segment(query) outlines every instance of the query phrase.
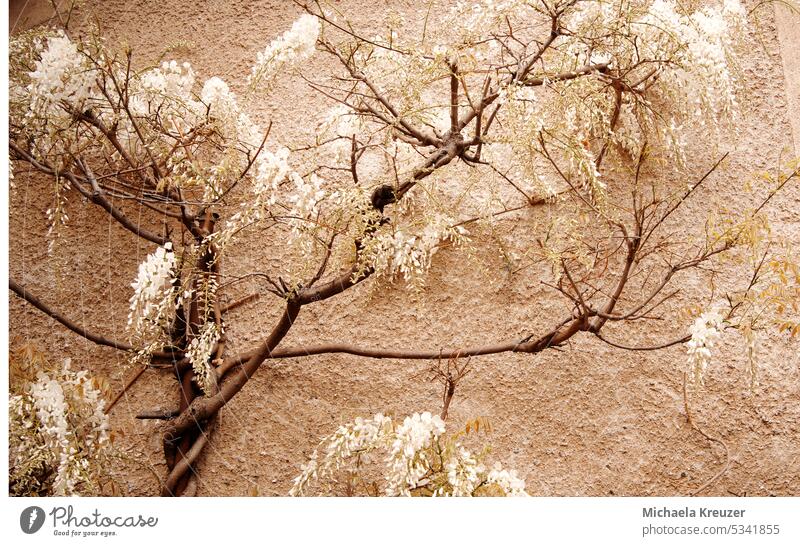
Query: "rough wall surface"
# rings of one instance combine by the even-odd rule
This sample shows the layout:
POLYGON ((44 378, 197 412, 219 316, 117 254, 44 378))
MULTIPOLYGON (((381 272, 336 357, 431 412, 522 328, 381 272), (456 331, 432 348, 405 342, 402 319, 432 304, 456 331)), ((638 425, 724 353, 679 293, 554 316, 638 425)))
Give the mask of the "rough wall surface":
MULTIPOLYGON (((533 495, 687 495, 726 465, 725 451, 686 426, 682 395, 683 347, 674 347, 658 353, 623 353, 588 337, 579 337, 563 350, 531 355, 503 355, 473 359, 474 369, 454 399, 450 419, 456 423, 486 415, 494 427, 488 438, 498 459, 519 470, 533 495)), ((268 362, 222 412, 220 425, 201 463, 200 495, 244 495, 255 485, 262 495, 285 495, 299 467, 321 437, 346 419, 379 412, 437 411, 440 401, 439 387, 424 378, 425 364, 395 360, 376 361, 338 354, 268 362)), ((422 295, 401 286, 367 283, 338 297, 306 309, 284 343, 293 347, 310 340, 356 340, 368 346, 429 348, 489 343, 543 330, 560 315, 562 303, 533 278, 506 275, 498 256, 478 255, 466 261, 457 249, 439 253, 422 295)), ((800 362, 797 347, 775 336, 763 341, 760 386, 749 392, 740 338, 728 339, 709 374, 705 391, 693 401, 695 419, 704 429, 723 439, 730 450, 730 468, 704 493, 716 495, 800 495, 800 362)), ((34 181, 10 192, 10 272, 44 299, 79 321, 98 325, 108 335, 126 324, 128 287, 149 248, 90 208, 71 205, 71 224, 51 257, 47 256, 45 211, 49 206, 46 182, 34 181)), ((236 87, 263 45, 289 27, 300 11, 292 2, 277 0, 214 2, 108 0, 88 3, 74 15, 81 24, 95 17, 107 37, 132 45, 141 64, 157 59, 164 46, 185 39, 195 45, 179 55, 192 62, 200 79, 218 74, 236 87)), ((704 199, 713 203, 726 181, 775 164, 782 146, 798 145, 797 111, 798 67, 797 17, 780 11, 778 25, 770 10, 761 14, 763 40, 742 62, 752 84, 743 102, 746 106, 737 140, 720 145, 735 152, 725 174, 705 189, 704 199)), ((133 419, 139 411, 172 406, 177 396, 174 379, 155 372, 146 374, 112 412, 112 425, 125 434, 117 441, 123 456, 117 477, 130 495, 156 494, 165 471, 157 423, 133 419)), ((51 358, 70 356, 75 364, 104 375, 119 387, 130 371, 122 356, 76 337, 12 296, 10 302, 10 340, 30 340, 46 349, 51 358)), ((271 143, 298 143, 310 138, 320 106, 320 98, 299 80, 283 82, 258 115, 274 122, 271 143)), ((281 307, 266 297, 228 317, 235 348, 254 343, 272 325, 281 307)), ((408 0, 343 0, 336 5, 362 25, 378 24, 396 11, 414 21, 422 3, 408 0)), ((280 259, 264 241, 254 236, 239 246, 224 267, 233 274, 254 270, 280 259)), ((800 240, 800 192, 795 185, 770 206, 777 229, 800 240)), ((47 8, 34 2, 11 2, 11 25, 31 25, 49 17, 47 8)), ((668 329, 652 334, 634 330, 608 332, 617 341, 632 344, 673 337, 680 332, 668 329)), ((698 172, 713 161, 718 147, 701 144, 696 157, 698 172)), ((324 71, 327 60, 316 59, 310 69, 324 71)), ((685 287, 690 293, 702 279, 688 279, 685 287)), ((735 196, 732 205, 744 207, 746 196, 735 196)))
POLYGON ((782 58, 784 69, 789 118, 792 128, 793 137, 796 154, 800 155, 800 24, 800 7, 792 8, 785 4, 775 4, 775 18, 778 36, 782 50, 782 58))

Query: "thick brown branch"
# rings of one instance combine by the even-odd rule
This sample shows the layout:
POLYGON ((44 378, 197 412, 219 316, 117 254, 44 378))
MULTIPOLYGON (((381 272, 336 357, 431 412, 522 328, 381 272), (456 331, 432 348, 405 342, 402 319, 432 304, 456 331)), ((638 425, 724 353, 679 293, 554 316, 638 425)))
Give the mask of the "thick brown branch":
MULTIPOLYGON (((526 339, 476 347, 443 349, 422 351, 414 351, 398 349, 383 349, 360 347, 347 344, 322 344, 296 348, 274 349, 266 358, 272 359, 293 358, 322 354, 341 353, 378 359, 393 359, 424 360, 447 359, 496 354, 508 352, 537 353, 549 348, 559 346, 578 332, 586 329, 586 322, 584 317, 566 319, 550 332, 533 341, 526 339)), ((255 352, 247 352, 227 359, 220 365, 219 371, 230 369, 253 358, 255 352)))
MULTIPOLYGON (((26 289, 9 277, 9 288, 19 296, 35 307, 67 328, 77 334, 97 344, 112 347, 119 350, 126 351, 137 351, 132 346, 122 342, 118 342, 90 332, 83 327, 79 326, 69 319, 49 307, 26 289)), ((168 360, 172 360, 179 357, 178 353, 159 351, 152 354, 154 359, 168 360)))
POLYGON ((191 404, 171 425, 164 434, 164 440, 165 448, 176 441, 189 429, 205 422, 219 411, 229 400, 235 396, 258 369, 265 359, 269 358, 273 351, 288 332, 295 320, 302 306, 296 301, 290 299, 281 318, 265 341, 253 351, 252 356, 246 361, 226 379, 221 384, 218 392, 213 396, 197 398, 191 404))
POLYGON ((79 161, 78 163, 81 167, 90 183, 92 190, 90 191, 83 186, 72 173, 68 172, 62 173, 76 188, 85 197, 89 200, 102 208, 125 228, 140 237, 162 246, 167 243, 169 239, 152 232, 133 222, 120 210, 112 205, 110 201, 105 197, 105 193, 99 186, 94 178, 92 173, 88 166, 79 161))
MULTIPOLYGON (((125 228, 140 237, 163 246, 169 239, 149 231, 134 223, 108 201, 103 191, 92 177, 88 178, 93 189, 91 191, 83 186, 83 185, 74 174, 68 171, 58 172, 50 166, 37 160, 30 154, 11 141, 8 146, 18 155, 20 159, 27 162, 42 173, 54 176, 62 176, 68 179, 73 186, 86 198, 104 209, 125 228)), ((79 165, 86 166, 79 161, 79 165)))
POLYGON ((213 431, 216 420, 212 418, 188 451, 182 454, 183 455, 174 466, 162 487, 162 496, 173 496, 178 484, 189 471, 196 473, 192 467, 199 457, 208 442, 210 436, 213 431))

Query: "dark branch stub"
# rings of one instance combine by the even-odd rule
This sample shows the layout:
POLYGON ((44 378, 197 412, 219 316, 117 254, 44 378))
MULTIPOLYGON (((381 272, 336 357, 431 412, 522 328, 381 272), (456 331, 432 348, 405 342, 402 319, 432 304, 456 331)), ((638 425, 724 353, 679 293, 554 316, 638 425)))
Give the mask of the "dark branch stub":
POLYGON ((396 202, 396 194, 393 186, 386 184, 377 187, 373 192, 371 198, 371 202, 373 207, 380 212, 383 213, 385 206, 396 202))

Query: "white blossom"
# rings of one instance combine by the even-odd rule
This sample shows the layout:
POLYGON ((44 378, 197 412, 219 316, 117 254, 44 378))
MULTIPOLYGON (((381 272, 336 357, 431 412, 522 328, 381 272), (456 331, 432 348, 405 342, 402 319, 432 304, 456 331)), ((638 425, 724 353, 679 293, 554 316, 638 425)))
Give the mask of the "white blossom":
POLYGON ((387 461, 388 465, 387 485, 385 491, 387 496, 394 496, 400 494, 409 494, 411 489, 415 488, 423 476, 427 473, 430 462, 427 456, 423 451, 427 447, 445 431, 445 424, 439 416, 433 416, 429 411, 421 414, 417 413, 405 418, 403 423, 398 429, 387 461))
POLYGON ((214 394, 216 387, 216 373, 210 361, 211 356, 214 349, 221 336, 221 332, 217 326, 212 320, 203 324, 197 336, 192 339, 187 348, 186 354, 190 361, 195 374, 196 380, 206 395, 214 394))
POLYGON ((261 83, 268 83, 276 74, 287 66, 301 62, 311 56, 314 52, 315 44, 321 28, 320 24, 317 18, 309 14, 304 14, 294 23, 291 29, 287 31, 280 37, 272 41, 263 52, 258 52, 256 64, 252 67, 249 82, 253 87, 261 83))
POLYGON ((78 486, 86 480, 88 471, 109 443, 108 418, 104 411, 105 401, 85 371, 73 372, 70 368, 70 359, 65 359, 61 370, 51 375, 40 370, 37 374, 37 380, 29 385, 25 393, 10 397, 9 403, 11 462, 10 474, 19 487, 31 486, 40 488, 46 484, 29 482, 37 479, 25 465, 34 460, 34 472, 38 463, 53 470, 52 481, 48 486, 54 495, 62 496, 76 494, 78 486))
MULTIPOLYGON (((339 474, 344 474, 351 485, 365 482, 365 465, 372 461, 384 464, 381 474, 385 484, 383 491, 388 496, 409 496, 425 489, 432 496, 525 495, 524 482, 512 471, 504 471, 499 465, 491 472, 458 441, 460 433, 447 437, 445 423, 440 417, 424 411, 407 417, 396 427, 391 419, 380 412, 369 419, 356 418, 353 422, 339 426, 335 432, 322 440, 305 464, 301 465, 301 472, 294 480, 290 495, 303 495, 314 481, 329 486, 337 485, 339 474), (373 451, 382 450, 388 454, 385 458, 374 457, 373 451)), ((373 494, 379 492, 374 488, 368 491, 373 494)))
POLYGON ((686 343, 690 376, 696 384, 702 384, 705 371, 712 355, 711 351, 721 336, 721 331, 723 327, 723 318, 719 310, 713 309, 699 315, 690 328, 691 340, 686 343))
POLYGON ((734 84, 728 61, 732 45, 733 30, 746 24, 745 11, 738 0, 724 0, 722 7, 707 6, 689 15, 680 12, 677 4, 670 0, 654 0, 641 21, 649 49, 663 44, 664 35, 676 43, 673 47, 679 70, 674 70, 672 88, 682 90, 688 103, 693 106, 698 121, 704 124, 703 117, 710 116, 712 120, 720 119, 720 114, 728 113, 735 114, 736 102, 734 84))
POLYGON ((425 222, 422 230, 414 235, 401 227, 393 231, 381 232, 371 238, 366 247, 365 255, 371 262, 377 274, 393 278, 400 274, 407 280, 418 278, 428 271, 431 265, 431 260, 438 250, 441 243, 448 240, 458 244, 466 242, 468 233, 464 226, 453 226, 453 220, 443 214, 435 214, 425 222))
POLYGON ((292 204, 292 209, 288 215, 296 220, 293 223, 294 229, 298 230, 304 223, 296 221, 314 217, 319 211, 319 204, 326 193, 322 188, 322 184, 323 180, 314 173, 310 174, 308 183, 296 173, 291 173, 290 177, 295 187, 293 193, 288 196, 288 202, 292 204))
POLYGON ((171 317, 177 304, 175 293, 175 272, 176 256, 172 249, 172 243, 168 242, 151 254, 140 264, 136 281, 132 285, 134 292, 130 299, 130 311, 128 319, 128 329, 141 335, 152 333, 154 328, 162 328, 171 317))
POLYGON ((333 155, 336 162, 349 164, 351 152, 351 138, 359 133, 362 121, 357 113, 345 105, 338 105, 326 112, 317 129, 318 141, 326 143, 333 155))
POLYGON ((231 92, 226 82, 218 77, 212 77, 204 83, 200 96, 202 102, 209 106, 209 112, 211 117, 220 121, 226 130, 229 126, 237 127, 240 111, 235 94, 231 92))
POLYGON ((72 107, 78 107, 89 96, 94 83, 95 75, 86 58, 62 31, 56 35, 47 38, 47 47, 42 51, 40 59, 35 62, 35 70, 29 73, 30 81, 29 90, 32 98, 31 105, 32 112, 42 116, 55 115, 62 109, 61 103, 66 102, 72 107))
POLYGON ((221 250, 234 235, 247 226, 262 219, 272 205, 278 201, 279 187, 292 173, 288 160, 290 151, 284 147, 280 147, 276 151, 262 150, 254 160, 252 181, 253 181, 251 196, 241 210, 233 214, 225 223, 223 227, 211 235, 210 238, 221 250))
POLYGON ((382 443, 391 430, 391 419, 379 413, 367 420, 358 416, 353 423, 340 426, 335 433, 324 440, 319 449, 315 450, 307 463, 302 466, 300 474, 294 480, 294 484, 289 494, 293 496, 301 495, 308 484, 311 480, 330 477, 333 471, 338 470, 351 457, 355 455, 363 457, 382 443), (324 453, 322 461, 318 461, 320 448, 324 453))
POLYGON ((184 62, 179 64, 177 60, 163 61, 160 67, 152 69, 141 75, 140 80, 141 87, 154 95, 160 95, 190 100, 192 96, 192 92, 195 82, 195 74, 190 63, 184 62))
POLYGON ((254 149, 258 147, 261 141, 261 128, 252 121, 248 115, 241 110, 236 96, 229 88, 226 82, 218 77, 212 77, 205 82, 200 94, 201 101, 209 107, 209 115, 216 123, 226 138, 239 141, 254 149))
MULTIPOLYGON (((205 111, 205 107, 195 99, 194 91, 195 83, 195 73, 190 63, 171 60, 162 62, 160 66, 146 71, 138 75, 131 81, 128 101, 131 112, 138 117, 160 116, 181 131, 186 132, 197 123, 205 111)), ((134 130, 128 120, 123 119, 123 130, 132 135, 134 130)))
MULTIPOLYGON (((319 127, 318 132, 323 135, 331 133, 331 136, 350 137, 358 133, 359 118, 357 113, 347 106, 340 104, 330 109, 325 115, 319 127)), ((349 148, 349 141, 347 145, 349 148)))
POLYGON ((270 205, 276 202, 278 187, 287 177, 291 171, 288 161, 289 151, 286 147, 282 147, 273 153, 269 151, 265 151, 260 154, 257 160, 255 182, 253 191, 256 199, 259 203, 270 205))
POLYGON ((501 463, 496 463, 494 467, 488 474, 487 479, 487 483, 491 484, 495 484, 504 492, 506 496, 528 496, 525 490, 525 483, 523 479, 519 478, 514 470, 503 470, 501 463))
POLYGON ((71 451, 67 418, 67 406, 61 384, 40 371, 36 382, 31 385, 30 392, 41 428, 46 439, 47 447, 55 454, 58 460, 58 470, 54 483, 54 490, 57 495, 63 496, 74 487, 74 479, 71 473, 71 467, 68 463, 71 451))
POLYGON ((485 471, 484 466, 478 463, 477 459, 466 449, 462 446, 457 446, 455 454, 447 462, 445 466, 448 482, 451 487, 450 496, 471 496, 474 491, 481 483, 481 476, 485 471))

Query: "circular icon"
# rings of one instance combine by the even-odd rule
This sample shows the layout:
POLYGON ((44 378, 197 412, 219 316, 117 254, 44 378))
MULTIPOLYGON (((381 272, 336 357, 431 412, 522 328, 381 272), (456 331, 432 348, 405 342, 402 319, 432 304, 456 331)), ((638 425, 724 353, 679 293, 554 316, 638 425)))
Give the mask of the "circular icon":
POLYGON ((41 507, 35 506, 30 506, 22 511, 20 518, 20 526, 23 532, 27 534, 33 534, 40 530, 45 521, 45 512, 41 507))

